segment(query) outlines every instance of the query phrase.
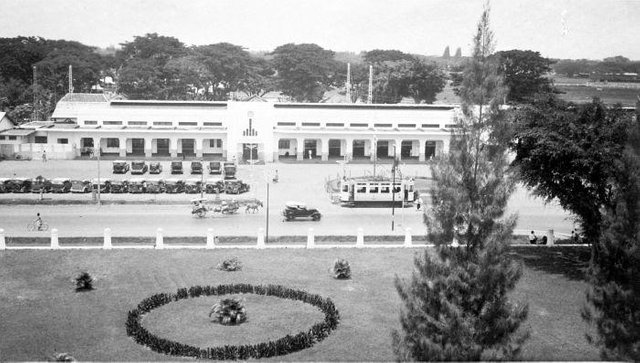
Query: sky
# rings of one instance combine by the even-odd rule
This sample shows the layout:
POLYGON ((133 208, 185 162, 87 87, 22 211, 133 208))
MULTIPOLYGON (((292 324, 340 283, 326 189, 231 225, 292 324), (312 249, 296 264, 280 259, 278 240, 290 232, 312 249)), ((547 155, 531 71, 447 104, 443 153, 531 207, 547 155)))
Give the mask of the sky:
MULTIPOLYGON (((0 37, 39 36, 49 39, 75 40, 87 45, 100 47, 117 46, 149 33, 175 37, 187 45, 201 45, 227 42, 242 46, 252 51, 270 51, 286 43, 315 43, 326 49, 356 53, 376 49, 396 49, 404 52, 427 55, 442 55, 446 46, 450 47, 452 56, 459 46, 463 55, 469 55, 473 36, 485 1, 479 0, 1 0, 0 37)), ((491 0, 491 25, 495 33, 496 50, 520 49, 537 51, 548 58, 597 59, 619 55, 640 61, 640 0, 491 0)))

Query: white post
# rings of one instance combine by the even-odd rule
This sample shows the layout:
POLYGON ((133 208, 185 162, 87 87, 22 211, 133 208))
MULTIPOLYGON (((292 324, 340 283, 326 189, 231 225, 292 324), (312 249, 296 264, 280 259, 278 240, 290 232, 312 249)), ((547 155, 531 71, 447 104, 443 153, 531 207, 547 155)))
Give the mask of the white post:
POLYGON ((548 246, 552 246, 555 244, 554 231, 553 229, 548 229, 547 234, 547 244, 548 246))
POLYGON ((59 244, 58 235, 58 230, 55 228, 51 230, 51 249, 58 249, 60 248, 59 244))
POLYGON ((164 248, 163 243, 163 230, 162 228, 158 228, 156 233, 156 237, 155 248, 158 249, 162 249, 164 248))
POLYGON ((215 249, 214 232, 212 228, 208 228, 207 231, 207 236, 206 249, 215 249))
POLYGON ((404 247, 411 247, 412 245, 412 235, 411 233, 412 231, 410 227, 407 227, 405 231, 404 247))
POLYGON ((257 242, 257 247, 258 249, 262 249, 266 248, 265 241, 265 232, 264 228, 260 228, 258 229, 257 242))
POLYGON ((110 249, 112 248, 111 233, 111 229, 109 228, 105 228, 104 231, 104 240, 103 249, 110 249))
POLYGON ((0 250, 4 250, 6 249, 6 245, 5 234, 4 229, 1 229, 0 227, 0 250))
POLYGON ((364 239, 363 228, 358 228, 357 231, 357 237, 356 244, 356 248, 360 248, 364 247, 364 239))
POLYGON ((306 247, 311 249, 315 247, 315 243, 314 230, 313 228, 309 228, 308 230, 307 241, 307 245, 306 247))

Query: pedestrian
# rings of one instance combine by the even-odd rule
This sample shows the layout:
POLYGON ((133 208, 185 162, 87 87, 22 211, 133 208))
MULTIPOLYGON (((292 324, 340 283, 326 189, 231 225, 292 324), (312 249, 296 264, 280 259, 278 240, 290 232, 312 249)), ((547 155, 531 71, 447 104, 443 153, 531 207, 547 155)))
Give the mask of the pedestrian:
POLYGON ((47 162, 46 150, 43 150, 42 156, 42 160, 43 162, 47 162))
POLYGON ((529 236, 529 240, 530 244, 537 244, 537 237, 534 232, 535 231, 531 231, 531 234, 529 236))
POLYGON ((36 226, 38 231, 40 231, 42 226, 42 220, 40 214, 41 213, 37 213, 37 217, 35 221, 34 222, 35 226, 36 226))
POLYGON ((575 233, 575 230, 572 230, 571 235, 571 242, 574 243, 579 243, 579 237, 577 233, 575 233))
POLYGON ((416 210, 420 210, 423 203, 422 198, 420 197, 418 197, 416 204, 416 210))

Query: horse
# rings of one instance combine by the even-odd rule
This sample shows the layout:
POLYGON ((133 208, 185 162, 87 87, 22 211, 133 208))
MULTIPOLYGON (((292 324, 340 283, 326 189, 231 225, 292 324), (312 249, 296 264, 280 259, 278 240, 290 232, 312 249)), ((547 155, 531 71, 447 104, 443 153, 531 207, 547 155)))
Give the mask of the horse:
POLYGON ((263 207, 263 203, 261 201, 257 200, 256 200, 246 204, 245 211, 245 213, 257 213, 259 208, 259 207, 263 207))

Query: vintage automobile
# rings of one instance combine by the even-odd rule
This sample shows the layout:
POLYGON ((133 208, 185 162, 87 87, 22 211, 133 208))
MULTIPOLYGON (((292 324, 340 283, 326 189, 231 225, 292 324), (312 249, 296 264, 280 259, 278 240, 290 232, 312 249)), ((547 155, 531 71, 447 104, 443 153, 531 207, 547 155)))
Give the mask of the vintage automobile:
POLYGON ((56 193, 66 193, 70 192, 71 187, 71 183, 69 179, 65 178, 55 178, 51 180, 51 192, 56 193))
MULTIPOLYGON (((109 193, 111 189, 111 180, 109 179, 102 179, 101 177, 100 182, 100 193, 109 193)), ((92 188, 97 191, 98 184, 98 180, 99 179, 96 178, 92 179, 92 188)))
POLYGON ((117 161, 113 161, 113 173, 116 174, 124 174, 128 172, 130 167, 129 168, 129 164, 125 161, 121 160, 115 160, 117 161))
POLYGON ((92 189, 92 185, 90 181, 86 179, 78 179, 74 180, 71 180, 71 186, 70 191, 73 193, 89 193, 92 189))
POLYGON ((137 194, 138 193, 145 193, 146 189, 146 182, 144 179, 138 178, 132 178, 134 179, 129 179, 128 184, 128 192, 131 193, 137 194))
POLYGON ((147 180, 146 185, 145 192, 155 194, 160 193, 164 193, 165 191, 165 184, 164 180, 160 179, 155 179, 157 180, 147 180))
POLYGON ((32 180, 32 185, 31 192, 34 193, 47 193, 51 191, 51 182, 50 180, 40 176, 37 177, 32 180))
POLYGON ((220 161, 210 161, 208 166, 209 174, 221 174, 222 172, 222 162, 220 161))
POLYGON ((291 221, 298 218, 310 218, 314 221, 319 221, 321 218, 321 213, 317 209, 313 208, 308 208, 304 203, 296 202, 287 202, 282 212, 283 217, 287 221, 291 221))
POLYGON ((165 179, 165 192, 168 193, 174 194, 179 193, 183 193, 185 189, 184 182, 183 180, 175 178, 165 179))
POLYGON ((5 185, 7 192, 18 193, 27 193, 31 191, 32 184, 32 180, 27 178, 13 178, 5 181, 5 185))
POLYGON ((0 178, 0 193, 7 193, 7 189, 5 185, 5 182, 9 180, 8 178, 0 178))
POLYGON ((183 174, 183 163, 180 161, 172 161, 171 164, 171 174, 183 174))
POLYGON ((234 162, 224 162, 223 166, 224 174, 224 178, 227 179, 231 179, 235 178, 237 168, 234 162))
POLYGON ((223 193, 225 190, 225 184, 223 180, 219 179, 207 179, 205 182, 205 192, 209 194, 223 193))
POLYGON ((128 182, 125 180, 113 180, 111 183, 110 192, 113 193, 127 193, 128 191, 128 182))
POLYGON ((198 161, 192 161, 191 164, 191 174, 201 174, 203 173, 203 169, 202 162, 198 161))
POLYGON ((239 194, 244 193, 249 191, 250 187, 248 184, 244 183, 240 180, 226 180, 224 181, 225 187, 225 193, 230 194, 239 194))
POLYGON ((160 174, 162 171, 162 164, 159 162, 151 162, 149 165, 149 173, 152 174, 160 174))
POLYGON ((191 194, 196 193, 200 193, 202 185, 201 184, 201 180, 199 179, 187 179, 185 182, 185 192, 191 194))
POLYGON ((137 161, 132 161, 131 166, 131 173, 132 175, 137 174, 143 174, 147 172, 148 171, 148 167, 147 162, 139 160, 135 160, 137 161))

